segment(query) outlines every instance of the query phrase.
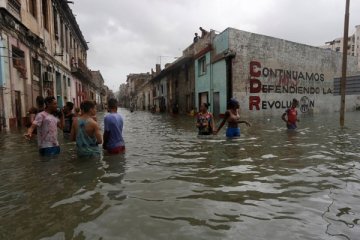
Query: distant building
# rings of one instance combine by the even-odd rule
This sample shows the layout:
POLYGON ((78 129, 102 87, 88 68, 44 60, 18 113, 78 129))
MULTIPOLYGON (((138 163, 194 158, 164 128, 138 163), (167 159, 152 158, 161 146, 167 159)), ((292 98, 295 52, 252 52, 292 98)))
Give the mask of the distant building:
POLYGON ((107 100, 106 102, 107 96, 107 91, 104 84, 104 80, 102 75, 100 71, 99 70, 97 71, 91 71, 92 75, 92 81, 94 82, 95 88, 95 101, 97 105, 98 110, 103 110, 105 109, 107 105, 107 100))
POLYGON ((150 81, 151 77, 150 73, 140 73, 138 74, 129 74, 127 77, 127 81, 126 81, 128 85, 127 91, 128 91, 127 95, 128 95, 129 106, 127 107, 132 107, 136 109, 137 109, 138 106, 139 92, 140 87, 144 85, 146 83, 150 81))
POLYGON ((195 106, 194 92, 195 88, 194 66, 193 55, 184 55, 172 63, 166 65, 165 69, 161 71, 158 75, 154 76, 151 81, 153 85, 154 100, 153 104, 157 106, 157 110, 161 112, 180 113, 184 114, 191 111, 195 106))
POLYGON ((125 84, 121 84, 119 90, 119 94, 118 98, 120 106, 123 107, 129 108, 130 106, 130 99, 128 87, 129 87, 128 83, 123 83, 125 84))
MULTIPOLYGON (((353 56, 357 56, 359 60, 360 58, 360 25, 356 25, 358 26, 355 26, 355 31, 348 39, 347 54, 353 56)), ((322 46, 322 48, 323 48, 338 52, 344 52, 343 47, 343 38, 340 37, 325 43, 327 45, 322 46)), ((360 60, 359 62, 359 68, 360 66, 360 60)))

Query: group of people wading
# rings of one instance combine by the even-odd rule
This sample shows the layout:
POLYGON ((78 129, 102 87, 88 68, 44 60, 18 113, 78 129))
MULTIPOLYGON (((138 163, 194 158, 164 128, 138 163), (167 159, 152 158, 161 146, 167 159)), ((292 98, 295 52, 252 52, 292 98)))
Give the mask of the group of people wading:
MULTIPOLYGON (((77 155, 80 157, 93 157, 100 156, 102 152, 99 146, 102 144, 104 150, 109 154, 117 154, 125 152, 125 143, 122 135, 123 125, 123 118, 117 111, 118 107, 118 103, 116 99, 109 99, 108 104, 108 113, 104 118, 104 131, 101 135, 101 130, 96 118, 96 106, 95 102, 86 100, 81 103, 80 108, 81 114, 77 108, 74 114, 72 111, 75 104, 67 102, 61 110, 58 107, 55 97, 51 96, 44 99, 40 97, 37 100, 37 108, 32 108, 30 112, 30 121, 27 132, 23 135, 29 140, 36 134, 37 136, 40 155, 45 156, 56 155, 60 153, 60 148, 58 140, 58 128, 63 129, 64 138, 76 142, 77 155)), ((226 137, 231 138, 240 137, 240 131, 239 124, 244 123, 248 126, 252 126, 247 120, 241 120, 239 111, 240 105, 236 99, 230 99, 227 110, 221 123, 218 128, 215 127, 214 116, 208 111, 209 103, 202 103, 200 107, 200 111, 197 115, 197 120, 196 125, 199 135, 208 135, 217 134, 227 122, 226 137)), ((288 129, 296 129, 298 120, 297 115, 298 100, 293 99, 292 105, 282 116, 283 121, 285 121, 288 129)))
MULTIPOLYGON (((248 121, 240 119, 240 115, 239 110, 240 106, 238 101, 232 98, 228 103, 228 108, 225 114, 223 119, 218 128, 215 127, 214 117, 212 113, 208 111, 209 103, 202 103, 200 107, 200 111, 197 115, 196 127, 198 128, 198 135, 208 135, 217 134, 225 124, 227 122, 226 138, 233 138, 240 137, 240 133, 241 135, 239 124, 244 123, 250 127, 251 125, 248 121)), ((297 99, 293 99, 291 108, 287 109, 285 113, 282 116, 282 120, 286 123, 287 129, 296 129, 297 127, 296 123, 299 121, 297 117, 297 111, 298 101, 297 99)))
POLYGON ((36 133, 39 147, 39 152, 41 156, 48 156, 57 155, 61 152, 58 140, 58 127, 63 131, 65 139, 76 142, 77 155, 80 157, 97 157, 101 155, 102 151, 99 146, 102 144, 104 150, 109 154, 117 154, 125 152, 125 144, 122 136, 123 124, 123 119, 121 115, 117 113, 118 103, 116 99, 109 99, 108 104, 108 113, 104 119, 104 131, 101 135, 101 130, 96 118, 96 105, 94 101, 85 100, 80 105, 81 114, 76 108, 75 114, 72 112, 74 104, 68 101, 63 108, 59 110, 55 97, 51 96, 44 99, 40 97, 37 98, 37 108, 32 108, 29 127, 24 138, 31 139, 36 133))

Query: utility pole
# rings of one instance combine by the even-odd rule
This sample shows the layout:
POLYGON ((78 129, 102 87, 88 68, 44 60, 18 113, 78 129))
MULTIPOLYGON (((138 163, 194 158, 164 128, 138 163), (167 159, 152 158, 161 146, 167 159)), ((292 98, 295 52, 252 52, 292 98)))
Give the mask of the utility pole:
POLYGON ((342 70, 342 74, 340 88, 341 96, 340 117, 340 126, 344 128, 344 124, 345 120, 344 118, 345 112, 345 102, 346 84, 347 64, 348 44, 348 38, 349 18, 349 10, 350 0, 346 0, 345 20, 344 27, 343 48, 343 53, 342 70))

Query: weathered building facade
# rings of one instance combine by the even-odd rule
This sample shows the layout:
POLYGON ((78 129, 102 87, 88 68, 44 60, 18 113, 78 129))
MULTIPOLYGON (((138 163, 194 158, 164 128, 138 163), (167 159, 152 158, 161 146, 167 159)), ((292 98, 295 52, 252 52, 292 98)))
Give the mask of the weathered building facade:
POLYGON ((165 68, 162 71, 159 64, 156 65, 156 72, 139 74, 132 74, 128 75, 127 83, 120 86, 119 97, 121 106, 130 107, 137 110, 146 110, 158 112, 181 113, 183 114, 189 112, 195 108, 194 89, 195 84, 194 69, 194 63, 192 53, 181 57, 171 64, 166 64, 165 68))
POLYGON ((24 1, 14 0, 0 0, 0 7, 0 92, 0 128, 11 128, 22 125, 26 118, 26 113, 29 108, 35 105, 36 96, 56 96, 60 108, 67 101, 73 101, 76 107, 85 99, 96 99, 94 89, 97 90, 93 82, 91 73, 87 66, 87 54, 88 46, 72 12, 66 1, 58 0, 28 0, 24 1))
POLYGON ((94 86, 95 100, 93 100, 97 103, 97 107, 100 111, 105 109, 107 106, 107 89, 105 88, 104 81, 103 77, 100 71, 91 71, 92 77, 92 82, 94 83, 95 87, 94 86))
MULTIPOLYGON (((209 38, 201 40, 207 42, 201 49, 195 49, 196 103, 198 107, 202 101, 211 103, 211 110, 216 114, 225 112, 227 101, 232 97, 237 98, 240 102, 241 107, 245 112, 253 114, 278 114, 289 106, 293 98, 299 99, 301 112, 333 112, 339 109, 340 99, 334 95, 334 78, 339 76, 341 71, 341 54, 331 51, 266 36, 229 28, 219 34, 209 33, 209 38)), ((357 57, 348 57, 348 70, 349 74, 357 73, 357 57)), ((347 110, 353 109, 359 99, 348 95, 347 110)))
POLYGON ((128 90, 129 86, 129 84, 128 83, 124 83, 120 85, 119 89, 119 93, 118 98, 120 106, 123 107, 129 108, 130 106, 130 98, 129 93, 130 91, 128 90))
POLYGON ((184 114, 189 112, 195 108, 195 100, 194 96, 195 86, 194 65, 193 56, 189 55, 190 56, 183 56, 178 59, 173 63, 166 68, 168 72, 169 98, 169 111, 173 113, 177 113, 184 114))
POLYGON ((139 74, 129 74, 127 77, 127 85, 128 85, 127 89, 128 105, 127 107, 131 107, 135 109, 137 109, 141 106, 138 105, 142 96, 139 91, 139 89, 143 87, 144 84, 150 81, 151 77, 150 73, 141 73, 139 74))
MULTIPOLYGON (((162 71, 157 70, 152 76, 149 82, 142 82, 142 87, 136 90, 130 84, 128 88, 130 97, 138 99, 137 104, 141 105, 141 109, 148 109, 149 102, 157 111, 186 113, 195 108, 199 109, 201 102, 210 103, 210 110, 216 116, 222 115, 226 110, 229 99, 233 97, 239 100, 242 109, 245 113, 258 115, 265 114, 273 114, 278 115, 290 106, 293 98, 297 98, 300 102, 300 109, 302 113, 313 112, 333 112, 339 110, 340 100, 336 92, 339 84, 337 79, 340 75, 342 55, 338 52, 288 41, 276 38, 229 28, 218 34, 213 31, 208 32, 183 51, 183 56, 165 67, 162 71)), ((348 84, 349 89, 347 97, 347 110, 357 109, 360 104, 360 85, 348 84)), ((348 56, 348 74, 356 76, 358 72, 358 59, 354 56, 348 56)), ((352 39, 358 39, 357 32, 352 39)))

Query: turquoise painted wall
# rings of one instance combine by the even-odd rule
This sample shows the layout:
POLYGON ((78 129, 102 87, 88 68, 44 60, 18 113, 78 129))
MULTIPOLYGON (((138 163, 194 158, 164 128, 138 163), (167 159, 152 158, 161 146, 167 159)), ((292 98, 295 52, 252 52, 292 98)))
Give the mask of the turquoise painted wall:
MULTIPOLYGON (((220 113, 224 113, 226 111, 227 103, 227 97, 226 78, 226 62, 227 61, 224 60, 217 62, 212 66, 213 74, 213 92, 219 92, 220 96, 220 113)), ((214 106, 214 103, 212 102, 211 106, 214 106)))
POLYGON ((209 92, 209 101, 211 97, 210 95, 210 81, 211 75, 210 56, 210 52, 209 52, 195 60, 195 95, 196 93, 195 99, 195 103, 198 110, 199 108, 199 93, 205 92, 209 92), (205 57, 206 65, 206 69, 204 74, 200 73, 200 69, 199 60, 203 58, 204 57, 205 57))
MULTIPOLYGON (((211 105, 209 110, 213 111, 213 92, 219 92, 220 96, 220 112, 223 113, 226 111, 227 102, 226 89, 226 63, 224 59, 213 64, 210 63, 211 55, 210 51, 204 55, 195 60, 195 102, 198 109, 199 105, 199 93, 208 92, 209 101, 211 105), (205 56, 206 60, 206 70, 205 74, 200 74, 199 64, 199 60, 205 56)), ((221 33, 214 38, 213 44, 214 50, 213 54, 217 55, 218 54, 223 52, 229 48, 229 30, 227 29, 221 33)))

